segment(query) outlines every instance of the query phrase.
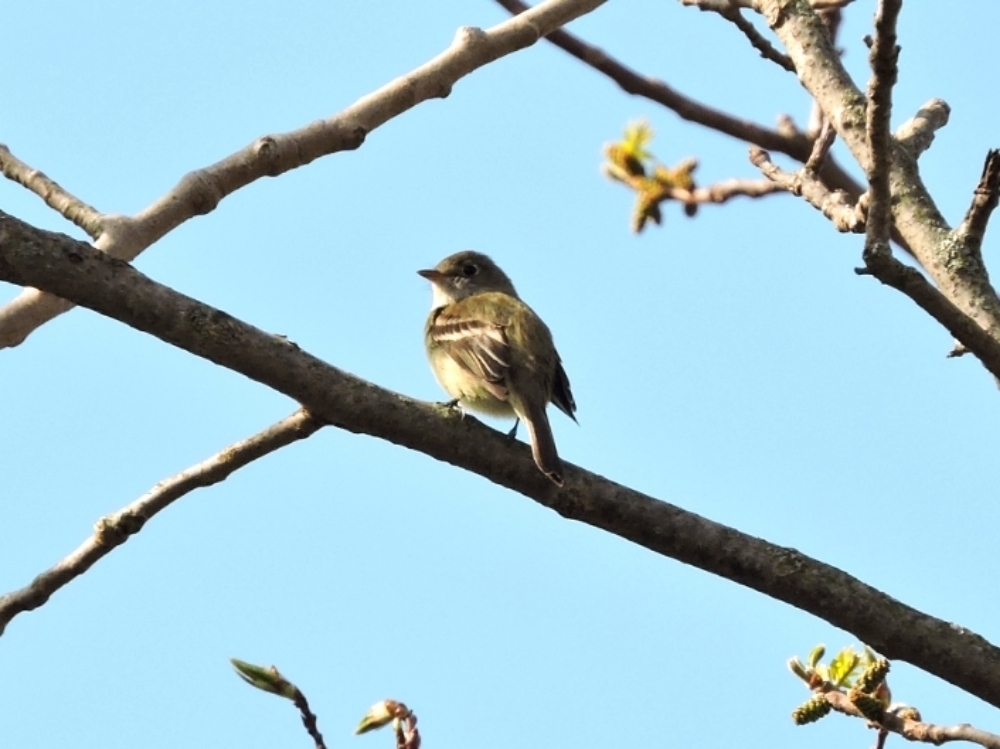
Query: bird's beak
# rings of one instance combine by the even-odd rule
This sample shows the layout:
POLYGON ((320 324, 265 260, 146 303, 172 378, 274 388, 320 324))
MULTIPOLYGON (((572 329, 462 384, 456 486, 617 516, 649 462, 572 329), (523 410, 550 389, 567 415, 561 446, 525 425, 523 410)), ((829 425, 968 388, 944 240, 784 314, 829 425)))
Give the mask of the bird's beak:
POLYGON ((422 276, 433 283, 441 282, 446 278, 446 274, 434 269, 417 270, 418 275, 422 276))

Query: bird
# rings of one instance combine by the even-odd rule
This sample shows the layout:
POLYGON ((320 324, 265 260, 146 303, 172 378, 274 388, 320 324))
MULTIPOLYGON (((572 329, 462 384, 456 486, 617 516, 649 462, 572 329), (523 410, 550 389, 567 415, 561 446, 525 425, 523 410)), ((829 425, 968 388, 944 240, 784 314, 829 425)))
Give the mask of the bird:
POLYGON ((482 253, 466 250, 446 257, 435 268, 417 272, 432 283, 432 308, 425 326, 425 344, 431 367, 439 384, 457 403, 470 410, 494 416, 515 418, 514 435, 519 421, 523 421, 528 429, 534 461, 540 470, 558 486, 564 484, 562 466, 551 430, 546 409, 550 402, 575 421, 576 405, 569 382, 549 329, 537 314, 520 299, 511 280, 491 258, 482 253))

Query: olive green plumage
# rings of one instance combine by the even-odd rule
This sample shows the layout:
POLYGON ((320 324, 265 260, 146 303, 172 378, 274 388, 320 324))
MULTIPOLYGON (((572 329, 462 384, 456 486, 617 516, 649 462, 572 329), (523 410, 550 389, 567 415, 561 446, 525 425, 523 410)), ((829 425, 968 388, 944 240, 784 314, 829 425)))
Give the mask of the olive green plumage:
POLYGON ((433 284, 432 310, 425 326, 425 342, 430 363, 437 379, 448 394, 469 409, 495 416, 520 418, 528 427, 536 465, 555 482, 562 485, 561 466, 546 412, 549 401, 573 419, 576 408, 569 383, 548 328, 533 310, 519 298, 511 281, 489 257, 480 253, 465 251, 446 258, 435 269, 418 272, 433 284))

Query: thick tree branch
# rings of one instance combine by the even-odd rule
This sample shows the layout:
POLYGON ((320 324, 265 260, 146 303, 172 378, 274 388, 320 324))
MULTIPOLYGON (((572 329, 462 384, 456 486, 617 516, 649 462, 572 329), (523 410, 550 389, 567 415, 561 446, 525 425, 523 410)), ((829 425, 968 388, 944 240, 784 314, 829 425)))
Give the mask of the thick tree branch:
POLYGON ((0 212, 0 280, 41 287, 262 383, 300 402, 311 414, 348 431, 368 434, 421 452, 479 474, 528 497, 570 519, 587 523, 657 552, 731 580, 805 610, 849 632, 891 659, 909 662, 1000 707, 1000 650, 977 634, 914 610, 843 572, 788 548, 774 546, 566 463, 566 485, 561 490, 536 470, 528 448, 470 418, 461 418, 448 409, 387 391, 324 363, 283 338, 273 336, 150 280, 126 263, 65 236, 38 230, 0 212))
MULTIPOLYGON (((827 29, 831 45, 836 45, 837 39, 843 18, 843 12, 840 7, 819 10, 818 14, 827 29)), ((807 131, 810 135, 816 136, 824 125, 829 127, 829 123, 823 115, 822 109, 813 101, 810 108, 810 116, 807 131)), ((842 54, 839 49, 837 54, 842 54)))
POLYGON ((94 533, 74 551, 54 566, 38 575, 29 585, 0 597, 0 636, 13 618, 21 613, 39 608, 47 602, 54 593, 83 574, 98 561, 140 531, 148 520, 181 497, 197 489, 219 483, 240 468, 282 447, 310 436, 323 426, 323 422, 300 409, 288 417, 255 435, 232 445, 208 459, 158 484, 143 496, 116 512, 100 519, 95 525, 94 533))
MULTIPOLYGON (((970 318, 987 333, 992 344, 1000 340, 1000 300, 991 285, 980 258, 955 237, 922 182, 914 151, 893 142, 888 177, 892 200, 892 221, 917 261, 927 272, 951 306, 970 318)), ((807 4, 791 0, 754 0, 755 5, 784 44, 795 65, 800 81, 821 107, 825 116, 862 167, 869 173, 872 167, 866 124, 867 107, 865 98, 852 81, 831 44, 825 24, 807 4)), ((996 375, 994 346, 982 348, 980 335, 963 338, 954 332, 959 328, 968 331, 968 326, 953 320, 949 330, 996 375)), ((910 274, 895 273, 878 276, 898 288, 919 292, 929 305, 922 285, 903 280, 910 274)), ((947 316, 943 307, 937 320, 947 316)))
MULTIPOLYGON (((1000 344, 929 282, 919 271, 903 264, 889 252, 873 254, 866 258, 866 266, 855 271, 860 275, 872 275, 883 283, 907 295, 951 333, 960 342, 974 341, 972 345, 962 343, 962 351, 973 350, 987 368, 1000 379, 1000 344)), ((864 197, 855 204, 841 191, 830 191, 806 166, 794 173, 788 173, 773 163, 766 151, 752 146, 749 159, 765 176, 793 194, 802 197, 829 218, 838 231, 859 233, 865 231, 866 209, 864 197)))
POLYGON ((102 216, 100 212, 75 197, 40 171, 32 168, 12 154, 6 145, 0 143, 0 172, 6 177, 38 195, 45 203, 84 231, 92 238, 98 237, 102 230, 102 216))
MULTIPOLYGON (((264 176, 276 176, 326 155, 360 147, 370 132, 425 100, 446 97, 459 79, 499 58, 529 46, 562 25, 601 6, 607 0, 546 0, 530 11, 484 31, 470 27, 460 28, 449 48, 425 64, 364 97, 336 115, 291 132, 265 136, 215 164, 189 173, 170 191, 134 217, 103 215, 100 220, 103 231, 95 245, 115 258, 131 260, 163 236, 190 218, 212 212, 223 198, 264 176)), ((0 309, 0 348, 18 345, 35 329, 72 306, 67 302, 28 288, 17 299, 0 309)))

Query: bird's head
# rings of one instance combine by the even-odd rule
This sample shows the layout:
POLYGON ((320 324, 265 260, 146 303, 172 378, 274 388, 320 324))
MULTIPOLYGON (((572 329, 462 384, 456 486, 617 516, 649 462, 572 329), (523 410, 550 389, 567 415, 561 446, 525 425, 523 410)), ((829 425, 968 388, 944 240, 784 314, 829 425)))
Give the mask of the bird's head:
POLYGON ((517 294, 512 283, 506 274, 486 255, 472 251, 462 251, 444 259, 433 269, 421 270, 417 273, 432 282, 433 294, 433 307, 438 308, 472 295, 487 292, 501 292, 517 298, 517 294))

